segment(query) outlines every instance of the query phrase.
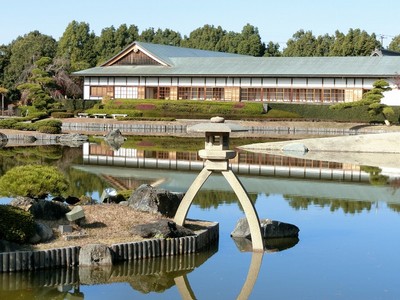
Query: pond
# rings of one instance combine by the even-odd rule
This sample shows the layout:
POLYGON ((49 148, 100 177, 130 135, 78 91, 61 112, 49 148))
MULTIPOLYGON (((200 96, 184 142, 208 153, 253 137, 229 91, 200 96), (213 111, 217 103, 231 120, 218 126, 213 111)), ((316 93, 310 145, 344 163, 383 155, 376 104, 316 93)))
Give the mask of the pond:
MULTIPOLYGON (((260 218, 268 218, 294 224, 300 228, 299 240, 285 250, 270 249, 261 256, 240 250, 230 235, 237 222, 244 214, 234 194, 222 176, 212 175, 196 198, 187 218, 215 221, 220 223, 220 239, 217 248, 201 254, 147 260, 121 264, 94 274, 87 274, 82 270, 50 270, 32 273, 0 274, 0 299, 134 299, 182 299, 190 297, 200 299, 234 299, 238 298, 263 299, 398 299, 400 295, 398 280, 400 261, 397 256, 400 252, 400 193, 399 186, 400 170, 389 170, 248 153, 240 153, 232 162, 232 168, 238 175, 254 202, 260 218)), ((66 173, 72 183, 70 193, 76 195, 87 194, 97 199, 104 188, 117 185, 132 189, 144 183, 148 183, 174 191, 186 191, 202 166, 195 151, 147 150, 136 148, 111 149, 99 144, 86 144, 77 148, 46 147, 14 148, 1 149, 1 174, 15 165, 36 162, 56 165, 66 173)), ((2 198, 3 203, 9 200, 2 198)))

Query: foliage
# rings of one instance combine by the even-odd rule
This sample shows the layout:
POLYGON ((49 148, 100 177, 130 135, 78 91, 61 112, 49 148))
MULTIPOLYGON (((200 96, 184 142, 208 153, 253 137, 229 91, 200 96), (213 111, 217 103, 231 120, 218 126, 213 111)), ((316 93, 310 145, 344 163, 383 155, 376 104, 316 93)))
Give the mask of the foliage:
POLYGON ((113 114, 126 114, 131 117, 141 117, 142 115, 142 113, 140 111, 132 109, 96 109, 94 108, 86 110, 87 113, 92 114, 99 114, 97 113, 110 115, 113 114))
POLYGON ((64 175, 55 167, 40 165, 26 165, 24 166, 17 166, 6 172, 0 179, 0 190, 2 195, 8 197, 19 196, 23 196, 35 198, 45 198, 49 193, 55 196, 60 195, 67 189, 68 185, 64 175))
POLYGON ((48 126, 39 126, 37 130, 38 131, 42 133, 53 134, 57 134, 61 133, 61 129, 60 127, 48 126))
POLYGON ((177 101, 163 100, 110 100, 100 111, 93 109, 85 111, 89 113, 105 113, 109 114, 114 113, 127 113, 129 116, 129 110, 138 111, 146 118, 150 117, 153 118, 174 118, 183 117, 187 118, 190 114, 190 118, 207 118, 218 115, 226 118, 237 119, 251 117, 264 118, 262 103, 258 102, 221 102, 199 101, 195 102, 188 100, 177 101))
POLYGON ((74 113, 70 112, 55 112, 51 113, 51 115, 52 118, 57 118, 61 119, 66 118, 72 118, 74 117, 74 113))
POLYGON ((206 25, 191 32, 189 36, 184 38, 181 43, 181 46, 191 48, 215 51, 234 53, 256 56, 263 56, 265 51, 265 45, 262 41, 257 27, 255 27, 247 23, 243 28, 241 33, 228 32, 219 26, 215 27, 211 25, 206 25))
POLYGON ((393 38, 388 47, 389 50, 393 51, 400 52, 400 34, 398 35, 397 35, 393 38))
POLYGON ((28 241, 35 233, 35 222, 33 216, 28 212, 22 209, 8 205, 0 205, 0 238, 8 241, 22 244, 28 241))
POLYGON ((81 112, 85 110, 85 109, 89 109, 93 107, 95 105, 99 103, 99 101, 88 100, 78 99, 63 99, 62 102, 64 109, 65 109, 70 112, 81 112))
POLYGON ((31 72, 28 78, 26 83, 18 85, 18 89, 26 93, 26 104, 32 104, 37 110, 42 111, 50 108, 52 103, 54 102, 54 98, 52 96, 52 91, 56 89, 56 85, 51 73, 46 70, 46 69, 50 64, 52 60, 48 57, 43 57, 35 62, 35 68, 31 72))
POLYGON ((384 80, 378 80, 374 82, 372 89, 364 94, 361 100, 353 102, 343 103, 336 104, 329 107, 334 110, 341 110, 354 107, 361 107, 363 106, 368 108, 368 112, 371 117, 376 117, 374 116, 382 115, 386 121, 389 115, 394 115, 394 109, 384 104, 380 103, 380 102, 383 97, 383 92, 390 90, 389 83, 384 80))
POLYGON ((0 128, 5 129, 9 129, 13 128, 13 127, 17 122, 18 124, 18 120, 14 119, 3 119, 1 120, 0 121, 0 128))
POLYGON ((44 120, 34 123, 36 130, 42 133, 54 134, 58 134, 61 133, 62 122, 60 120, 50 119, 48 120, 44 120))
POLYGON ((10 50, 9 64, 5 67, 4 82, 9 88, 15 88, 16 85, 26 82, 26 81, 34 62, 42 57, 48 57, 53 58, 56 53, 57 42, 52 37, 42 34, 38 31, 33 31, 21 37, 19 37, 10 44, 10 50))
POLYGON ((95 39, 95 34, 92 32, 90 32, 90 27, 88 23, 73 21, 69 23, 58 43, 57 54, 58 57, 69 60, 71 65, 71 71, 75 71, 92 67, 96 66, 95 39))
POLYGON ((283 51, 283 56, 300 56, 304 57, 315 56, 368 56, 377 48, 381 46, 374 33, 370 35, 365 31, 361 31, 360 29, 349 29, 348 33, 344 34, 338 31, 333 35, 326 34, 321 36, 315 37, 311 31, 305 31, 301 29, 294 34, 287 42, 287 46, 283 51))

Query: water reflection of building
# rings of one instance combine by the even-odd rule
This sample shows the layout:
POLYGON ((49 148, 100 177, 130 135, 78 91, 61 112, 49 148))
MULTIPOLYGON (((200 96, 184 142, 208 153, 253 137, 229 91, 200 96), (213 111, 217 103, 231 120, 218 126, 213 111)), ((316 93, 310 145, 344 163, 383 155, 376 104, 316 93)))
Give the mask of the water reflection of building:
MULTIPOLYGON (((328 162, 258 153, 244 152, 238 152, 237 156, 230 161, 232 170, 236 173, 246 175, 304 178, 322 180, 334 180, 360 182, 369 180, 369 174, 365 172, 361 171, 360 167, 355 165, 342 163, 328 162)), ((121 148, 117 150, 113 150, 104 145, 89 143, 85 143, 83 147, 83 160, 85 164, 94 165, 125 167, 151 169, 158 169, 190 171, 200 171, 204 166, 203 159, 199 157, 197 152, 165 151, 144 150, 138 149, 121 148)), ((119 184, 125 184, 127 189, 136 187, 139 183, 135 181, 122 183, 123 180, 132 180, 130 179, 119 179, 119 184)), ((118 181, 118 179, 114 177, 114 180, 118 181)))

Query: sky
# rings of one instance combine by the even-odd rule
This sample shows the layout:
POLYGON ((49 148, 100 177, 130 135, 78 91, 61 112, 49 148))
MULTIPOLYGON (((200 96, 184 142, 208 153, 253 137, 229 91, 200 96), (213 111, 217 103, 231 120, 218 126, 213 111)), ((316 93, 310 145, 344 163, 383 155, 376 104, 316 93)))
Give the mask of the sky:
POLYGON ((17 38, 35 30, 59 40, 70 21, 87 22, 96 35, 100 35, 102 29, 112 26, 116 28, 123 24, 138 26, 140 32, 151 27, 164 29, 168 28, 186 35, 205 24, 219 26, 228 31, 240 32, 244 26, 248 23, 258 28, 261 38, 264 43, 271 41, 281 44, 281 50, 296 31, 301 29, 312 32, 315 36, 327 34, 333 35, 337 29, 346 34, 350 28, 364 30, 370 34, 375 33, 380 41, 382 34, 384 47, 387 47, 393 37, 400 34, 400 19, 398 11, 398 0, 387 0, 382 2, 369 0, 272 0, 146 0, 139 1, 131 0, 69 0, 65 1, 45 0, 22 0, 18 1, 8 1, 2 5, 2 11, 0 15, 0 44, 8 44, 17 38))

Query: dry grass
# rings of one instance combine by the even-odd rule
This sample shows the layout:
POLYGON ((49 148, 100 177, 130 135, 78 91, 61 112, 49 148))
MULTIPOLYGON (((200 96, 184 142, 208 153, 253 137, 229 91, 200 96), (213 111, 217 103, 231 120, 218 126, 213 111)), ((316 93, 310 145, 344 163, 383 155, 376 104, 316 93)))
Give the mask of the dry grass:
POLYGON ((58 230, 58 225, 63 224, 69 224, 65 219, 63 222, 47 224, 50 225, 55 233, 55 239, 49 242, 36 245, 33 248, 37 250, 57 248, 97 243, 102 243, 108 245, 119 243, 142 240, 142 237, 131 235, 131 228, 135 225, 148 223, 160 219, 160 216, 146 213, 138 212, 129 207, 115 204, 98 204, 82 206, 85 213, 85 220, 79 225, 73 225, 73 232, 71 236, 76 237, 67 241, 65 236, 60 234, 58 230))

